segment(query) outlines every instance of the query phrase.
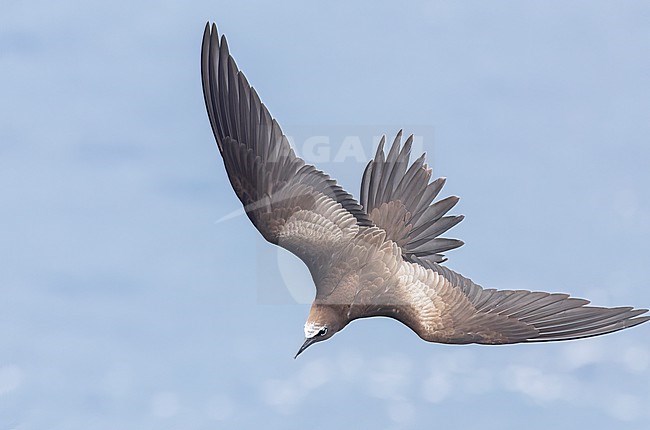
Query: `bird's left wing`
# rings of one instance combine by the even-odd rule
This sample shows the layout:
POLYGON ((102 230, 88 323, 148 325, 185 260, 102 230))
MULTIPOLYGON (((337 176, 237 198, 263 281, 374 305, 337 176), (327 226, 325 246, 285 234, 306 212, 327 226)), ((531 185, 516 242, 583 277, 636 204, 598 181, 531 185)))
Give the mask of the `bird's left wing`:
POLYGON ((513 290, 484 289, 456 272, 432 262, 422 260, 415 263, 404 262, 402 267, 405 274, 399 287, 394 289, 392 299, 400 305, 384 311, 383 315, 399 319, 411 328, 425 340, 444 343, 467 343, 500 344, 568 340, 602 335, 634 326, 650 320, 650 316, 642 316, 648 310, 629 307, 610 308, 590 306, 588 300, 571 297, 567 294, 513 290))
POLYGON ((294 253, 309 265, 334 242, 354 233, 360 225, 371 226, 372 222, 355 199, 326 174, 307 164, 295 154, 287 139, 276 122, 237 66, 229 52, 225 36, 220 39, 215 25, 207 24, 203 38, 201 57, 201 69, 204 98, 213 132, 233 189, 243 204, 247 215, 266 240, 279 245, 294 253))

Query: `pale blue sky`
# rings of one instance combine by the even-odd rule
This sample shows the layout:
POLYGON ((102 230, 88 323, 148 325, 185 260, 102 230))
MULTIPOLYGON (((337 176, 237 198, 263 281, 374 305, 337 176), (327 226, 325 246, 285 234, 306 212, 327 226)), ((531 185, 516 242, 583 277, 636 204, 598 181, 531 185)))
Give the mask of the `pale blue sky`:
MULTIPOLYGON (((235 58, 287 134, 330 136, 332 155, 344 136, 357 136, 369 155, 373 136, 403 129, 421 134, 435 173, 449 177, 445 193, 463 197, 455 212, 468 216, 452 233, 467 245, 449 253, 449 266, 487 287, 564 291, 603 305, 650 306, 650 72, 650 3, 642 1, 523 1, 301 2, 116 1, 106 2, 5 0, 0 17, 0 210, 0 430, 11 429, 412 428, 645 429, 650 418, 650 324, 602 338, 566 343, 499 347, 427 345, 400 323, 384 319, 357 321, 329 341, 315 346, 293 361, 309 306, 298 302, 314 292, 302 263, 264 242, 245 216, 216 222, 241 206, 229 186, 208 125, 199 81, 199 51, 204 22, 213 19, 227 36, 235 58)), ((319 164, 357 196, 363 164, 348 157, 319 164)))

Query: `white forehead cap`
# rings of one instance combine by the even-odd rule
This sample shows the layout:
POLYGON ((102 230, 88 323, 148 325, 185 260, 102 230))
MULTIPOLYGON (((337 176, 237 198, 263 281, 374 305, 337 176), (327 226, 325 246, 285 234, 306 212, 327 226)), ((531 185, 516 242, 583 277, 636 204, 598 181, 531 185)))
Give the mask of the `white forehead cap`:
POLYGON ((309 339, 312 338, 318 334, 322 327, 322 326, 316 324, 312 322, 307 322, 304 327, 304 331, 305 337, 309 339))

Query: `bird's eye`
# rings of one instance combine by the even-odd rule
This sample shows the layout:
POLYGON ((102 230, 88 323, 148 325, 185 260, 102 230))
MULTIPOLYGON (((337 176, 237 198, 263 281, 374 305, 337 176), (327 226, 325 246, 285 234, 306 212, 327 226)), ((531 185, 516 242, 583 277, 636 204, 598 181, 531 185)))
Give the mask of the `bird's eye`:
POLYGON ((327 327, 324 327, 320 329, 319 334, 321 336, 322 336, 326 335, 328 330, 327 327))

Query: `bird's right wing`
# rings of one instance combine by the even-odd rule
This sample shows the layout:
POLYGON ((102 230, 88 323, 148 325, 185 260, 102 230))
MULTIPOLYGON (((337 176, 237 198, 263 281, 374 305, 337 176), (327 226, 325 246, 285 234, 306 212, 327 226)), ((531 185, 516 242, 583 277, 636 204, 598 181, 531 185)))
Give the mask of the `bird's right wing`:
POLYGON ((608 308, 588 306, 589 300, 573 298, 567 294, 513 290, 485 289, 449 269, 432 262, 420 261, 416 264, 404 262, 408 275, 393 294, 400 306, 383 314, 398 319, 406 324, 425 340, 437 342, 462 344, 467 343, 500 344, 568 340, 602 335, 634 326, 650 320, 650 316, 640 316, 648 310, 629 307, 608 308))
POLYGON ((449 210, 455 206, 460 198, 453 196, 432 203, 440 192, 445 182, 445 178, 439 178, 429 183, 432 173, 424 161, 424 154, 411 164, 409 160, 413 135, 401 146, 402 131, 397 134, 397 135, 386 157, 384 153, 385 137, 381 140, 374 159, 369 162, 363 174, 361 188, 361 203, 375 225, 386 231, 388 239, 394 241, 402 249, 404 258, 409 261, 418 258, 440 263, 446 260, 442 253, 463 246, 463 241, 438 237, 463 220, 463 216, 445 216, 449 210))
POLYGON ((220 39, 215 25, 208 24, 204 33, 201 56, 201 69, 204 98, 213 132, 232 187, 244 206, 247 215, 266 240, 284 247, 299 257, 309 265, 319 258, 320 253, 327 253, 334 242, 353 236, 360 226, 371 226, 372 222, 355 199, 326 174, 307 164, 295 154, 284 134, 238 68, 229 52, 225 36, 220 39))

